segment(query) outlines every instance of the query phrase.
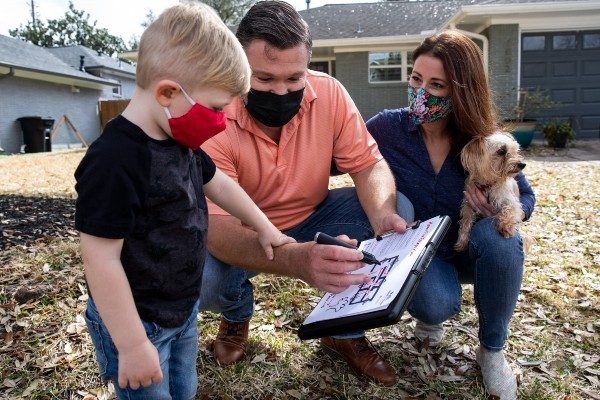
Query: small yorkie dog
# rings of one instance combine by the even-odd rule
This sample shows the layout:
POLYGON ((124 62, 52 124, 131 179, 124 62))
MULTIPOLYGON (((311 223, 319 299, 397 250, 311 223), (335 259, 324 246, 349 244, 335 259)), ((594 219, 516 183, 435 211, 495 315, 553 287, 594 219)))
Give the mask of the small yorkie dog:
MULTIPOLYGON (((468 174, 465 186, 475 185, 486 193, 489 203, 499 212, 496 216, 496 226, 499 233, 506 238, 514 235, 524 216, 519 197, 519 191, 518 186, 514 178, 525 166, 519 151, 519 145, 513 137, 508 133, 498 131, 488 136, 473 138, 463 149, 461 153, 461 162, 468 174)), ((461 251, 467 248, 471 229, 476 219, 478 213, 464 199, 460 211, 460 220, 458 240, 455 245, 456 250, 461 251)))

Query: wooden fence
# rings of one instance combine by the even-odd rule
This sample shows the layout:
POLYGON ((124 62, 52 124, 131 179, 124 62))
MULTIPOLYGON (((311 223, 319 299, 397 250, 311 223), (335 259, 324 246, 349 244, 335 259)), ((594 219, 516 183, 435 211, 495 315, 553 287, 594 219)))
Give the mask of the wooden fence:
POLYGON ((98 102, 100 121, 101 127, 103 130, 107 122, 121 113, 125 109, 129 102, 128 98, 127 100, 101 100, 98 102))

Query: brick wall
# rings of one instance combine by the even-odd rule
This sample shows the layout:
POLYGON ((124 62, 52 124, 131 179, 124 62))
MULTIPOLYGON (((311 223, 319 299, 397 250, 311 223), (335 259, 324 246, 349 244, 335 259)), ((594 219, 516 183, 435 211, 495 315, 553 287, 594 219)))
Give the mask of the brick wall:
POLYGON ((355 102, 364 119, 367 120, 384 109, 392 109, 406 106, 408 104, 407 95, 407 83, 384 83, 372 84, 368 82, 368 52, 358 52, 356 53, 336 53, 336 77, 345 87, 355 102))
POLYGON ((518 50, 519 38, 519 29, 517 24, 511 24, 509 25, 494 25, 487 29, 484 33, 489 39, 489 61, 490 81, 496 103, 500 111, 502 117, 510 117, 511 111, 516 103, 517 95, 519 60, 518 50))
MULTIPOLYGON (((8 77, 0 80, 0 146, 8 153, 19 153, 23 141, 21 128, 17 118, 25 116, 38 116, 55 119, 55 125, 62 115, 66 114, 89 144, 100 135, 100 128, 97 104, 100 94, 99 90, 80 88, 78 93, 73 93, 70 86, 16 77, 8 77)), ((63 145, 69 143, 76 144, 80 143, 76 136, 64 125, 53 140, 53 144, 63 145)))

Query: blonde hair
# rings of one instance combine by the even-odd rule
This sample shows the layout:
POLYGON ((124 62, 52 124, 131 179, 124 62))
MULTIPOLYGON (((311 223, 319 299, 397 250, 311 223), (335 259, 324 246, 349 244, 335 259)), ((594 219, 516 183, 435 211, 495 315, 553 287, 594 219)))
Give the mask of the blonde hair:
POLYGON ((233 95, 242 95, 250 90, 250 68, 244 50, 234 35, 227 27, 212 8, 202 3, 184 3, 166 9, 145 31, 140 40, 136 73, 136 84, 145 90, 153 83, 161 79, 173 79, 187 90, 193 90, 201 86, 208 86, 225 90, 233 95))

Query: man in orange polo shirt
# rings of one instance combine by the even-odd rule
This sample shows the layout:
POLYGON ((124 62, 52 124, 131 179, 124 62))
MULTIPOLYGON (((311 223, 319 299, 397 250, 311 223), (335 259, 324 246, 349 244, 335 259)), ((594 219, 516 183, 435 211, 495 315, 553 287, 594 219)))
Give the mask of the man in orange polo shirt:
MULTIPOLYGON (((224 366, 243 359, 246 351, 249 321, 253 311, 253 289, 249 279, 258 272, 274 273, 299 278, 322 290, 337 293, 352 285, 369 282, 368 276, 348 273, 361 267, 362 252, 337 246, 318 245, 312 239, 317 231, 363 240, 389 230, 404 231, 407 223, 397 213, 397 199, 393 177, 351 98, 339 82, 328 75, 308 70, 312 43, 307 25, 291 5, 282 1, 263 1, 254 5, 242 20, 236 34, 245 50, 252 70, 251 91, 243 98, 235 99, 225 110, 228 118, 226 131, 206 142, 203 147, 220 169, 237 181, 275 225, 298 242, 276 248, 274 260, 267 260, 258 242, 256 233, 213 204, 209 204, 208 256, 205 264, 201 292, 200 309, 221 312, 222 318, 214 349, 216 359, 224 366), (349 173, 356 187, 327 190, 332 160, 340 171, 349 173)), ((364 337, 364 332, 353 332, 340 337, 328 337, 320 340, 324 348, 342 357, 357 375, 388 385, 396 383, 396 373, 364 337)), ((412 208, 409 202, 406 214, 409 219, 412 208)))

